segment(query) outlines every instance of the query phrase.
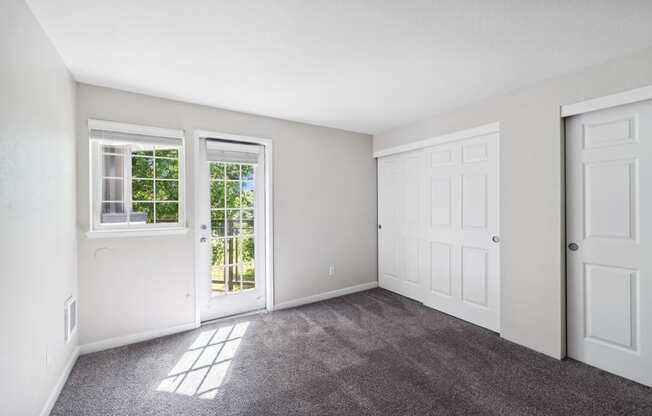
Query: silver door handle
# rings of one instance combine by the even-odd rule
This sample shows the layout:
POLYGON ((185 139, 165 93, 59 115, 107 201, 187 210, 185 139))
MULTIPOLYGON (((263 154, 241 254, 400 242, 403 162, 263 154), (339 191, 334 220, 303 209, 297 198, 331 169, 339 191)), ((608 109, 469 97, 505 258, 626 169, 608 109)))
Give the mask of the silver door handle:
POLYGON ((201 237, 200 239, 200 243, 204 243, 207 242, 207 238, 205 237, 201 237))
POLYGON ((492 235, 491 241, 495 243, 499 243, 500 241, 500 237, 496 235, 494 235, 493 237, 492 235))
POLYGON ((568 246, 569 250, 573 251, 577 251, 579 249, 579 245, 577 243, 571 242, 568 246))

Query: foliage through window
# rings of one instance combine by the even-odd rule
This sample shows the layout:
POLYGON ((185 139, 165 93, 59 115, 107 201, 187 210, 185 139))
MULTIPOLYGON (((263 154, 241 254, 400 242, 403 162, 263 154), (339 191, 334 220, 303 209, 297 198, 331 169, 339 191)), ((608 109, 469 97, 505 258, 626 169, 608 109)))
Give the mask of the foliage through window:
POLYGON ((209 162, 210 176, 210 195, 212 242, 212 291, 219 293, 232 293, 255 288, 255 278, 254 185, 254 165, 249 164, 209 162))

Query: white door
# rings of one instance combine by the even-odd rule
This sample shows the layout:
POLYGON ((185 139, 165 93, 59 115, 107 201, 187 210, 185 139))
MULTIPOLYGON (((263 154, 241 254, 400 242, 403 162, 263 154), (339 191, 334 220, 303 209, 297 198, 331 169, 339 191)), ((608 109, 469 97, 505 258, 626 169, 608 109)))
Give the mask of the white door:
POLYGON ((424 178, 424 216, 425 252, 423 268, 426 284, 423 304, 495 331, 499 331, 499 251, 498 134, 493 134, 432 147, 425 150, 427 163, 424 178))
POLYGON ((266 303, 265 273, 264 174, 264 151, 262 145, 236 144, 202 138, 200 144, 198 189, 197 202, 200 208, 197 233, 200 239, 197 271, 200 277, 198 291, 201 321, 203 321, 264 308, 266 303))
POLYGON ((566 120, 567 224, 568 356, 647 385, 652 384, 652 101, 638 103, 579 115, 566 120))
POLYGON ((422 156, 421 152, 413 152, 379 159, 378 164, 379 248, 379 286, 416 300, 421 300, 422 290, 422 284, 418 268, 421 242, 420 221, 420 211, 422 156))
POLYGON ((381 287, 423 302, 428 306, 495 331, 499 331, 499 267, 498 134, 492 134, 448 143, 411 152, 382 158, 378 160, 379 194, 379 283, 381 287))

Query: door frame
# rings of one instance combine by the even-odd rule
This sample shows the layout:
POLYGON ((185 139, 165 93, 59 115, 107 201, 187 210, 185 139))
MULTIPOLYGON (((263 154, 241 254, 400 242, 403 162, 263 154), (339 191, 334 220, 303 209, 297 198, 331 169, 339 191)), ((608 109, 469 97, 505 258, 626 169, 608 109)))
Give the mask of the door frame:
POLYGON ((198 167, 200 152, 200 140, 209 138, 256 144, 263 146, 265 161, 265 196, 264 201, 265 217, 265 309, 271 312, 274 308, 274 262, 273 245, 274 241, 273 224, 273 176, 272 139, 256 137, 206 130, 195 130, 193 134, 193 170, 194 192, 193 199, 195 224, 192 225, 194 244, 194 255, 193 274, 195 317, 196 326, 201 326, 201 307, 199 303, 199 290, 201 282, 206 276, 201 276, 198 266, 200 259, 200 245, 197 233, 197 222, 201 215, 197 197, 200 191, 200 182, 199 178, 200 172, 198 167))
POLYGON ((578 102, 560 106, 561 140, 562 138, 561 160, 563 176, 561 189, 563 226, 563 230, 561 238, 561 248, 564 254, 562 258, 564 260, 562 276, 563 281, 562 312, 562 317, 563 349, 560 359, 568 357, 568 340, 569 336, 568 313, 568 305, 569 301, 568 292, 569 273, 567 265, 567 261, 568 253, 567 244, 569 244, 567 236, 568 221, 567 214, 567 196, 568 192, 567 181, 568 170, 566 150, 567 143, 566 128, 566 118, 595 111, 607 109, 629 104, 650 100, 652 99, 652 85, 642 87, 613 94, 598 97, 578 102))

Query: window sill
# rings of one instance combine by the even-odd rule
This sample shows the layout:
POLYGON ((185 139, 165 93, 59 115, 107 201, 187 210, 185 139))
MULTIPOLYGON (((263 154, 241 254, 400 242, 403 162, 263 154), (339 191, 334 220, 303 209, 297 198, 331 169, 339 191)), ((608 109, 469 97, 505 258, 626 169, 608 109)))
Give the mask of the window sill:
POLYGON ((90 231, 86 232, 85 234, 88 239, 113 238, 147 237, 177 235, 183 235, 188 233, 189 229, 185 227, 181 228, 149 229, 123 230, 112 230, 90 231))

